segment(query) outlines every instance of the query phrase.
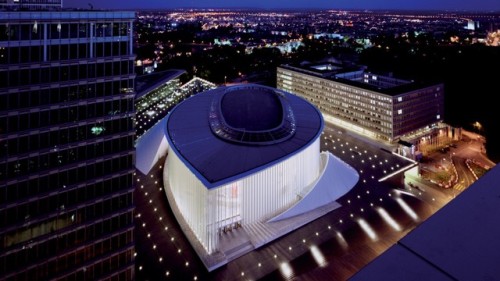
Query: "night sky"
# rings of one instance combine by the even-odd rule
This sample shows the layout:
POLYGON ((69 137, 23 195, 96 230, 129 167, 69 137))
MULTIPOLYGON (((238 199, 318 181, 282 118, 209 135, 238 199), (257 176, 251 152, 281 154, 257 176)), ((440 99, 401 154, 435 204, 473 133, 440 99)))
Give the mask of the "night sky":
POLYGON ((500 10, 500 0, 478 0, 474 1, 458 0, 97 0, 64 0, 64 7, 73 7, 88 8, 90 3, 96 8, 125 9, 154 9, 183 8, 187 7, 192 8, 252 8, 275 9, 283 8, 287 9, 296 8, 344 9, 388 9, 411 10, 415 9, 426 10, 450 10, 455 11, 459 10, 482 11, 500 10))

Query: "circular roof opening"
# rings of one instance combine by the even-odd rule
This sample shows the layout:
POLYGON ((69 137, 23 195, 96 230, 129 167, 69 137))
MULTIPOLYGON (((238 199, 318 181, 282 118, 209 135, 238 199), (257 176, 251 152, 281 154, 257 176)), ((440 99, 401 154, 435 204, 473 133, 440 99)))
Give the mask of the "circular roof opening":
POLYGON ((221 103, 221 111, 224 119, 228 125, 234 128, 242 129, 248 131, 260 131, 273 129, 281 124, 283 117, 283 109, 280 101, 278 97, 273 91, 266 89, 248 89, 244 88, 239 90, 229 91, 223 96, 221 103))
POLYGON ((209 120, 211 129, 214 134, 223 139, 228 141, 249 144, 262 145, 266 145, 278 143, 288 139, 294 134, 296 125, 293 112, 284 94, 279 91, 256 85, 250 86, 233 86, 229 87, 215 96, 212 102, 209 114, 209 120))

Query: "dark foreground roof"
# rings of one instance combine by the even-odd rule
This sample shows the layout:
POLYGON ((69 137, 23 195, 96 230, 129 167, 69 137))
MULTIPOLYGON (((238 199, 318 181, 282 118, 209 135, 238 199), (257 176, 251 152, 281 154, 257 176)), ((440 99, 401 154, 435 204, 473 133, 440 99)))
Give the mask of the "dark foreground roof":
MULTIPOLYGON (((188 99, 181 103, 172 110, 168 117, 166 129, 166 135, 170 146, 191 171, 209 188, 215 187, 233 181, 264 169, 289 157, 305 148, 319 137, 323 128, 323 120, 320 112, 312 104, 301 98, 282 91, 267 87, 255 85, 247 85, 246 87, 252 87, 254 91, 276 91, 286 99, 288 106, 293 110, 295 130, 291 136, 279 142, 271 142, 264 145, 256 145, 249 143, 236 142, 224 139, 213 133, 209 121, 209 115, 213 101, 229 87, 222 87, 199 94, 188 99)), ((238 122, 244 123, 249 122, 259 122, 254 116, 238 122)), ((266 127, 275 125, 276 120, 270 123, 260 124, 256 127, 262 126, 266 127)), ((224 113, 233 117, 234 112, 228 112, 224 113)), ((232 110, 229 106, 223 111, 232 110)), ((241 104, 234 108, 241 109, 241 104)), ((269 117, 269 113, 261 116, 269 117)), ((251 127, 253 124, 245 124, 251 127)), ((249 111, 242 114, 252 113, 249 111)))
POLYGON ((500 280, 500 185, 500 167, 496 166, 450 202, 393 246, 353 276, 350 280, 354 281, 365 280, 494 280, 500 280))

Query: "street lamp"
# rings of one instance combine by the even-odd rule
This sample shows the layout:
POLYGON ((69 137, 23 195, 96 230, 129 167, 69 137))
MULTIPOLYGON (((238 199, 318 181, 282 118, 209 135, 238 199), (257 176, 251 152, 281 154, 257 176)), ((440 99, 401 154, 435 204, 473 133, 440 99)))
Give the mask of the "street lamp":
POLYGON ((226 79, 227 81, 227 76, 224 76, 224 85, 226 85, 227 84, 226 79))
POLYGON ((477 121, 474 123, 473 122, 473 127, 477 129, 476 130, 479 132, 477 133, 481 133, 482 128, 482 124, 477 121))

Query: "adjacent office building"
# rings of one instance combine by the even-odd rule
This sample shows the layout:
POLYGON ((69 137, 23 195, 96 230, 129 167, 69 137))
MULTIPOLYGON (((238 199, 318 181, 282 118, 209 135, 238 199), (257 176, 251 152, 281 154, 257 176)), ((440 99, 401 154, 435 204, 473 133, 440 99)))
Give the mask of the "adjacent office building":
POLYGON ((318 107, 325 116, 325 120, 375 139, 392 143, 399 140, 420 141, 422 136, 430 133, 430 131, 443 126, 442 123, 444 111, 444 97, 443 84, 426 84, 370 73, 362 69, 348 69, 338 65, 328 63, 317 65, 303 65, 297 66, 283 65, 277 69, 277 88, 282 89, 306 98, 318 107))
POLYGON ((0 2, 0 280, 130 280, 134 278, 134 224, 133 220, 134 126, 134 56, 132 52, 132 29, 135 16, 134 12, 62 10, 60 0, 32 1, 4 1, 0 2))

